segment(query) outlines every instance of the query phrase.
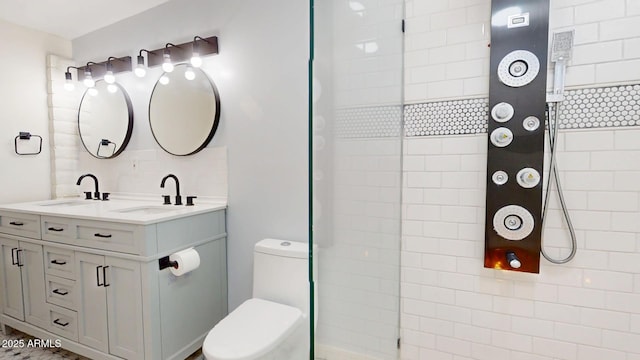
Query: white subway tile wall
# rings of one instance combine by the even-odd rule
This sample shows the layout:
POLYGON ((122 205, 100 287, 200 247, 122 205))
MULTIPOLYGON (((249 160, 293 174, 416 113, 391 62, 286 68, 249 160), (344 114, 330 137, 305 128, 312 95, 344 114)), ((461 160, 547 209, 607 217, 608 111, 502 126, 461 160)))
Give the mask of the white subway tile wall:
MULTIPOLYGON (((424 121, 407 127, 404 150, 403 227, 401 274, 401 358, 405 360, 432 359, 586 360, 605 359, 640 360, 640 153, 640 130, 635 115, 640 102, 637 93, 604 100, 602 92, 632 90, 640 79, 640 0, 551 0, 551 31, 575 30, 574 53, 567 72, 567 87, 590 88, 570 90, 561 120, 558 161, 568 206, 578 236, 578 255, 567 265, 553 265, 543 260, 540 275, 496 271, 483 268, 486 135, 459 135, 455 130, 439 137, 437 132, 408 132, 429 122, 424 121), (587 95, 594 99, 595 106, 588 106, 587 95), (603 110, 614 105, 623 108, 603 110)), ((474 71, 478 61, 489 58, 490 0, 408 0, 405 69, 405 94, 407 107, 488 97, 488 64, 484 73, 474 71)), ((568 254, 569 237, 556 200, 552 199, 544 236, 545 249, 555 258, 568 254)))
MULTIPOLYGON (((607 357, 623 359, 640 354, 640 289, 638 280, 640 257, 640 181, 636 181, 640 172, 640 140, 632 144, 624 139, 640 139, 640 129, 621 128, 613 130, 564 130, 558 161, 568 196, 567 203, 578 234, 579 248, 575 261, 562 266, 552 265, 542 259, 541 275, 501 272, 483 268, 484 190, 485 169, 476 165, 483 164, 487 146, 486 135, 438 136, 406 139, 404 172, 406 177, 403 204, 404 217, 402 263, 402 359, 441 359, 483 359, 487 356, 497 356, 501 359, 601 359, 607 357), (470 189, 482 195, 463 201, 462 189, 470 189), (580 158, 581 166, 570 166, 570 160, 580 158), (423 182, 426 173, 431 181, 423 182), (411 181, 416 175, 422 181, 411 181)), ((560 217, 558 205, 552 202, 545 237, 545 247, 554 257, 568 254, 567 228, 560 217)))
POLYGON ((317 358, 331 360, 359 360, 392 359, 397 357, 400 250, 399 252, 401 168, 400 164, 401 142, 398 132, 394 138, 336 139, 333 145, 333 195, 331 199, 317 199, 314 215, 316 227, 329 222, 332 229, 323 237, 318 231, 314 237, 320 249, 318 259, 319 272, 318 276, 319 316, 316 337, 317 358))
POLYGON ((75 185, 77 170, 78 157, 81 147, 79 140, 77 126, 77 111, 82 92, 77 88, 70 92, 64 89, 65 78, 64 74, 68 66, 74 65, 73 61, 54 55, 47 55, 47 77, 48 81, 47 88, 48 92, 50 140, 51 152, 51 193, 53 198, 78 195, 78 191, 75 185))
MULTIPOLYGON (((405 84, 405 103, 427 102, 445 99, 487 96, 488 90, 490 27, 490 0, 406 0, 405 84)), ((575 29, 574 53, 567 70, 567 87, 595 84, 624 83, 640 78, 640 25, 640 6, 636 0, 551 0, 550 32, 575 29)), ((550 76, 548 83, 550 89, 553 80, 550 76)))

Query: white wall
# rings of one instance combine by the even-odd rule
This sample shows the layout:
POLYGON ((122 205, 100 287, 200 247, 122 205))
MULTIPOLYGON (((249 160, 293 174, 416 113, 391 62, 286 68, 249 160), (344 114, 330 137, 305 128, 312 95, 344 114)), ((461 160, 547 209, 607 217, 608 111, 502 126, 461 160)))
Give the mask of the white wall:
MULTIPOLYGON (((49 146, 50 142, 49 131, 49 118, 47 104, 47 70, 46 57, 50 52, 70 57, 71 49, 71 42, 58 37, 22 27, 0 20, 0 57, 2 61, 0 76, 3 84, 0 88, 0 128, 1 140, 0 163, 2 167, 0 178, 0 203, 5 203, 44 199, 48 199, 51 192, 49 146), (42 154, 34 156, 17 156, 14 151, 14 139, 20 131, 27 131, 43 137, 42 154)), ((27 151, 38 150, 34 147, 36 138, 28 144, 20 141, 21 150, 27 151)))
MULTIPOLYGON (((486 359, 541 360, 561 359, 584 360, 608 359, 631 360, 640 359, 640 196, 640 161, 640 130, 636 127, 617 127, 588 130, 562 130, 559 144, 559 162, 569 207, 578 236, 578 253, 573 261, 565 265, 552 265, 542 259, 540 275, 496 271, 483 268, 484 212, 487 135, 406 137, 404 169, 402 284, 402 358, 440 360, 486 359)), ((489 28, 490 1, 415 0, 407 2, 406 102, 419 103, 445 99, 464 99, 488 96, 488 33, 481 31, 489 28)), ((574 55, 566 74, 569 87, 593 87, 611 84, 640 82, 640 2, 633 0, 551 0, 551 31, 576 28, 574 55)), ((566 228, 555 209, 549 216, 545 245, 554 257, 568 254, 566 228)), ((590 123, 609 119, 602 117, 584 116, 590 123)), ((640 101, 636 94, 630 101, 632 107, 640 101)))
MULTIPOLYGON (((307 81, 308 43, 308 3, 292 0, 260 1, 254 0, 234 1, 176 0, 77 39, 73 41, 73 57, 77 62, 102 61, 112 56, 136 55, 141 48, 156 49, 168 42, 178 43, 190 41, 194 35, 219 37, 220 55, 205 58, 203 67, 217 85, 221 100, 220 126, 208 148, 226 147, 228 158, 228 254, 230 311, 251 296, 253 245, 262 238, 271 237, 307 241, 308 226, 307 213, 307 81)), ((79 162, 87 166, 78 171, 108 172, 110 167, 134 165, 127 153, 135 154, 147 162, 149 172, 142 181, 158 191, 160 179, 156 174, 171 171, 154 141, 148 125, 147 104, 155 81, 160 75, 160 69, 152 69, 143 81, 130 74, 119 77, 132 98, 135 127, 131 142, 121 158, 105 161, 79 162)), ((197 155, 178 159, 182 166, 178 175, 186 181, 198 177, 197 168, 215 166, 207 156, 197 155)), ((112 191, 120 191, 130 180, 112 185, 112 191)), ((207 179, 199 178, 200 188, 207 189, 207 179)))

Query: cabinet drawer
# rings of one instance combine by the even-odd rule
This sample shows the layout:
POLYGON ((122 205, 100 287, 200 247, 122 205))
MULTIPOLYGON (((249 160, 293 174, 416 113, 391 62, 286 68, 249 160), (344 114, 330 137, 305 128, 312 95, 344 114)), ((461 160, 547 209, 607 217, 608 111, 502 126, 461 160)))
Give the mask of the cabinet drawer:
POLYGON ((67 218, 61 218, 55 217, 43 216, 41 221, 42 225, 42 238, 45 240, 54 241, 64 243, 73 244, 75 237, 73 233, 73 227, 71 219, 67 218))
POLYGON ((45 245, 44 250, 45 272, 50 275, 53 275, 72 280, 76 279, 75 278, 74 253, 72 250, 61 249, 47 246, 45 245))
POLYGON ((145 227, 139 225, 97 221, 76 219, 60 217, 42 216, 42 239, 45 240, 91 248, 121 252, 139 255, 143 253, 145 231, 145 227))
POLYGON ((50 275, 46 275, 46 287, 47 291, 46 300, 48 303, 60 306, 72 310, 77 310, 76 301, 76 281, 66 279, 50 275))
POLYGON ((142 254, 141 248, 143 241, 142 236, 140 235, 142 227, 130 224, 110 223, 87 221, 78 222, 77 229, 77 238, 76 245, 100 249, 136 254, 142 254))
POLYGON ((49 331, 56 334, 71 340, 78 341, 77 322, 77 313, 73 311, 54 305, 49 305, 49 331))
POLYGON ((4 233, 9 234, 37 239, 41 239, 40 222, 40 216, 38 215, 14 212, 0 211, 0 233, 4 233))

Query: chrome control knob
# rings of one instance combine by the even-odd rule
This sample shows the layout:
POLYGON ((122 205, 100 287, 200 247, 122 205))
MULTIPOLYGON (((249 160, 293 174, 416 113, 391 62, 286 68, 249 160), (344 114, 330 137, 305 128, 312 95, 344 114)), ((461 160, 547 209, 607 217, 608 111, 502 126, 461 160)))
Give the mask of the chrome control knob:
POLYGON ((518 184, 524 188, 532 188, 538 185, 540 181, 541 177, 538 171, 532 168, 524 168, 519 171, 516 177, 518 184))
POLYGON ((508 121, 513 117, 514 113, 514 108, 510 103, 502 102, 497 104, 492 108, 491 113, 492 118, 496 121, 502 123, 508 121))
POLYGON ((512 142, 514 137, 512 132, 509 128, 501 127, 496 129, 491 133, 490 137, 491 143, 497 147, 506 147, 512 142))

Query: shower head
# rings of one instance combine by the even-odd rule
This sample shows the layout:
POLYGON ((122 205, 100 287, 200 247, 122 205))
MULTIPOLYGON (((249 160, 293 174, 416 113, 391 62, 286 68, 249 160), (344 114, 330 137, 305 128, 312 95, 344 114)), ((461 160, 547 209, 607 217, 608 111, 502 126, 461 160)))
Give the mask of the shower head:
POLYGON ((567 61, 571 59, 573 46, 574 30, 554 33, 551 48, 551 60, 554 64, 554 73, 553 92, 547 95, 547 102, 561 102, 564 98, 564 90, 566 73, 567 61))
POLYGON ((572 54, 574 34, 574 29, 569 31, 559 32, 553 34, 552 46, 551 51, 551 61, 554 62, 567 61, 571 58, 572 54))

